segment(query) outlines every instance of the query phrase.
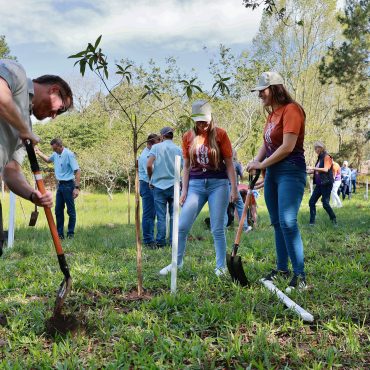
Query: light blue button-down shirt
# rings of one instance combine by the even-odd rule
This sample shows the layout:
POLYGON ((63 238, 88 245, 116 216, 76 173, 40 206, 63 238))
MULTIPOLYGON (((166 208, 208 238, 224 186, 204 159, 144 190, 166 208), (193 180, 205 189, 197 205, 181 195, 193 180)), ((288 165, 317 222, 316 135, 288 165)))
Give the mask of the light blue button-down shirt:
POLYGON ((147 164, 148 156, 150 151, 151 150, 146 147, 145 147, 138 159, 138 164, 139 180, 142 181, 149 183, 149 179, 147 173, 147 164))
POLYGON ((151 182, 154 186, 163 190, 168 188, 174 185, 174 172, 175 156, 178 155, 182 158, 182 151, 180 147, 173 143, 173 141, 168 139, 158 144, 153 145, 149 153, 149 156, 154 156, 155 160, 151 182))
POLYGON ((59 181, 65 181, 74 180, 75 177, 73 172, 79 169, 79 167, 73 152, 66 148, 64 148, 61 154, 54 152, 49 158, 50 161, 54 163, 55 178, 59 181))

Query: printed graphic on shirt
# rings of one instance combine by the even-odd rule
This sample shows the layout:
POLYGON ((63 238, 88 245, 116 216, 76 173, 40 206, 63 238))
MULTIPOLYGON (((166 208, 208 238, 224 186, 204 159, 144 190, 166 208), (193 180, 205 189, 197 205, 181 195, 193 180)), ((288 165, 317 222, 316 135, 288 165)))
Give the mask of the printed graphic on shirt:
POLYGON ((267 123, 267 125, 265 133, 265 140, 268 146, 270 151, 272 150, 272 143, 271 134, 273 130, 274 126, 274 123, 270 121, 270 122, 267 123))
POLYGON ((196 154, 197 162, 202 165, 206 165, 209 164, 208 149, 208 147, 203 144, 199 146, 197 146, 196 150, 196 154))

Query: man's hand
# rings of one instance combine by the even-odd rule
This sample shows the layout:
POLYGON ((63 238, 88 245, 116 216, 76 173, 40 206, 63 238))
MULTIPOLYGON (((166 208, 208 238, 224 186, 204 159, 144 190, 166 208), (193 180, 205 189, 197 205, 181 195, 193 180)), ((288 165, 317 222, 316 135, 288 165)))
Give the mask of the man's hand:
POLYGON ((32 194, 31 198, 30 199, 32 202, 33 203, 38 206, 43 207, 51 208, 53 205, 53 197, 51 192, 47 190, 45 194, 41 194, 41 192, 37 190, 35 190, 32 194))
POLYGON ((75 199, 78 197, 79 193, 79 189, 75 188, 73 191, 72 195, 74 200, 75 199))
POLYGON ((19 137, 22 141, 26 141, 24 140, 29 139, 32 143, 34 146, 38 144, 40 142, 40 138, 31 131, 29 130, 25 130, 23 131, 19 131, 19 137))

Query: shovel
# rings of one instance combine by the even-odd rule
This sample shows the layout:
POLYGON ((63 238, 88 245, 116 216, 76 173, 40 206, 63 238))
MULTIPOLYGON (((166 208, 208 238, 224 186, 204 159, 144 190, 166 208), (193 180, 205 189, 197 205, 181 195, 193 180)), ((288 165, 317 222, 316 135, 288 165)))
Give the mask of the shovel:
MULTIPOLYGON (((37 209, 37 205, 35 203, 35 208, 32 212, 30 217, 29 226, 35 226, 38 218, 39 213, 37 209)), ((36 185, 36 190, 37 188, 37 183, 36 185)))
POLYGON ((226 254, 227 265, 228 269, 233 281, 240 283, 241 286, 245 286, 250 285, 244 271, 242 264, 241 257, 236 255, 238 250, 241 236, 245 219, 247 215, 247 212, 251 204, 252 191, 259 177, 261 172, 260 170, 256 170, 255 176, 250 176, 249 181, 249 188, 242 215, 241 219, 239 220, 239 224, 235 239, 234 245, 231 254, 226 254))
MULTIPOLYGON (((54 244, 58 259, 59 265, 61 270, 64 275, 64 279, 60 285, 58 291, 54 309, 54 316, 61 316, 61 310, 65 300, 71 289, 72 281, 67 263, 65 258, 60 239, 59 238, 55 224, 52 213, 50 208, 44 207, 45 213, 54 244)), ((38 163, 35 152, 31 142, 29 139, 25 140, 25 145, 33 174, 34 174, 38 190, 43 194, 46 192, 45 186, 43 180, 38 163)))

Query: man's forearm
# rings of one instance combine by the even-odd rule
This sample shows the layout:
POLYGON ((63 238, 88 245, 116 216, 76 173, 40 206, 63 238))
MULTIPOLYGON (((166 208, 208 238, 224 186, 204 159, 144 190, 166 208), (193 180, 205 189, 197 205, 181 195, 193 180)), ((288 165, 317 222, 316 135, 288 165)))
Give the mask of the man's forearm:
POLYGON ((30 128, 27 122, 24 121, 17 108, 13 100, 12 94, 5 80, 0 77, 0 115, 8 124, 12 126, 16 129, 21 133, 29 132, 30 128))
POLYGON ((47 163, 48 163, 52 162, 50 161, 48 156, 47 156, 39 150, 36 153, 39 157, 47 163))
POLYGON ((12 161, 6 165, 3 171, 3 177, 4 181, 10 190, 17 195, 21 196, 21 197, 29 200, 31 195, 35 191, 28 182, 21 171, 20 165, 16 161, 12 161))
POLYGON ((81 170, 79 169, 75 171, 75 184, 76 186, 80 186, 81 170))

